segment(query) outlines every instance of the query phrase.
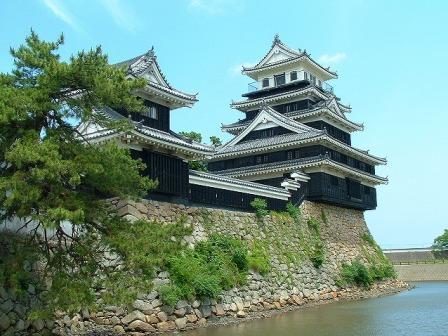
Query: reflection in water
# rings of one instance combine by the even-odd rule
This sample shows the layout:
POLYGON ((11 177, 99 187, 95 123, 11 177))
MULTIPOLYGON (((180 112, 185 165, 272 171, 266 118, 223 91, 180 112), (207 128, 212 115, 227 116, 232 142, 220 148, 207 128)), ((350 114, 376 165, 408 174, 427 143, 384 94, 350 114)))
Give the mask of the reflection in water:
POLYGON ((231 326, 196 330, 185 333, 185 336, 273 336, 360 336, 406 336, 415 335, 448 336, 448 282, 422 282, 416 284, 416 289, 391 296, 355 302, 337 303, 302 309, 276 316, 268 319, 252 321, 231 326))

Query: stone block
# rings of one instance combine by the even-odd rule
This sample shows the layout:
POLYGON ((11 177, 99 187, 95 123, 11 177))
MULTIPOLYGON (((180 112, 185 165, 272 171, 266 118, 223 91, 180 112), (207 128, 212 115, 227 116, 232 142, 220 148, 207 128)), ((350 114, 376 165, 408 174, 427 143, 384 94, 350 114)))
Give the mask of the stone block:
POLYGON ((137 320, 145 321, 146 320, 145 315, 141 312, 137 310, 135 310, 124 317, 121 319, 122 323, 126 325, 129 324, 134 321, 137 320))
POLYGON ((198 317, 194 314, 190 314, 186 315, 186 317, 188 322, 193 323, 197 321, 198 319, 198 317))
POLYGON ((7 330, 10 327, 11 323, 7 315, 5 314, 1 314, 0 317, 0 330, 3 331, 7 330))
POLYGON ((174 330, 176 329, 176 324, 172 321, 164 321, 166 322, 161 322, 157 324, 157 329, 162 332, 164 332, 174 330))
POLYGON ((163 322, 167 321, 168 317, 166 313, 162 311, 157 314, 157 318, 162 322, 163 322))
POLYGON ((151 314, 153 315, 147 315, 146 318, 146 322, 150 323, 151 324, 155 324, 159 322, 159 320, 155 314, 151 314))
POLYGON ((140 320, 135 320, 129 324, 129 328, 132 330, 146 332, 152 332, 156 331, 156 329, 148 323, 144 322, 140 320))
POLYGON ((210 316, 211 316, 212 312, 211 306, 209 305, 202 305, 200 309, 202 316, 206 318, 210 316))
POLYGON ((133 308, 142 312, 145 314, 151 314, 153 311, 153 307, 151 303, 141 300, 138 299, 133 302, 133 308))
POLYGON ((216 310, 216 315, 219 316, 223 316, 225 315, 225 311, 223 305, 221 304, 216 304, 215 308, 216 310))
POLYGON ((187 318, 185 317, 181 318, 178 318, 174 321, 176 325, 177 328, 181 330, 185 329, 187 321, 187 318))

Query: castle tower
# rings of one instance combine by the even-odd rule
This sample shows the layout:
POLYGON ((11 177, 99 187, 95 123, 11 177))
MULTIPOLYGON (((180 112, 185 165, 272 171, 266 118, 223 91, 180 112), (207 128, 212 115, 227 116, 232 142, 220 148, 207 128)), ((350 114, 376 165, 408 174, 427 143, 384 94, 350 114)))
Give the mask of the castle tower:
POLYGON ((349 120, 346 115, 352 110, 336 96, 332 86, 327 82, 337 78, 337 74, 315 62, 305 50, 294 50, 285 45, 276 35, 269 51, 255 66, 243 69, 242 73, 250 77, 254 82, 249 85, 249 92, 242 95, 245 99, 231 103, 231 107, 244 113, 244 118, 234 123, 222 126, 222 129, 234 135, 233 139, 218 149, 209 162, 209 170, 217 174, 278 187, 301 184, 291 199, 298 204, 304 199, 363 210, 374 209, 377 203, 375 186, 387 183, 387 178, 375 175, 375 165, 386 164, 385 159, 352 146, 351 133, 363 130, 363 125, 349 120))

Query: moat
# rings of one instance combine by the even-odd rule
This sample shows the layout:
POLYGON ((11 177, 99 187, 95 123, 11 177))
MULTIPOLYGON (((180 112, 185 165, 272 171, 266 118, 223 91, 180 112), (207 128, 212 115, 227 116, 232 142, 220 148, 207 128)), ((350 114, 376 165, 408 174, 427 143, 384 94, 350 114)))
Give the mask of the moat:
POLYGON ((378 336, 425 335, 438 336, 448 335, 448 280, 439 282, 421 282, 415 283, 415 289, 390 296, 353 302, 336 303, 301 309, 292 312, 281 314, 265 320, 257 320, 230 326, 196 330, 183 334, 187 336, 269 336, 273 335, 278 336, 300 335, 305 336, 354 336, 365 335, 378 336))

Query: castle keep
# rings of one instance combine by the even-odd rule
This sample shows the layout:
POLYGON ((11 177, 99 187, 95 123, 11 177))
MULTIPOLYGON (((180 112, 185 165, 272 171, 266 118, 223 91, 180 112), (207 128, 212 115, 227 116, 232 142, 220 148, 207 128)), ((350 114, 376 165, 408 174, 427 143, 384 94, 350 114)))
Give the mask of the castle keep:
POLYGON ((146 164, 148 177, 159 180, 159 187, 150 197, 176 202, 202 204, 250 210, 250 202, 255 198, 262 198, 266 200, 270 209, 283 210, 288 201, 298 205, 304 200, 319 202, 361 210, 375 209, 377 203, 375 186, 388 182, 386 178, 376 175, 374 166, 386 164, 385 159, 352 146, 351 133, 363 130, 363 126, 348 119, 346 115, 351 112, 351 108, 341 102, 328 82, 337 78, 337 74, 315 62, 305 50, 294 50, 283 43, 277 35, 266 55, 254 67, 244 68, 242 72, 255 81, 249 85, 249 92, 243 94, 244 100, 231 102, 231 107, 243 113, 245 117, 234 123, 222 126, 223 130, 233 135, 233 139, 216 149, 187 139, 170 130, 170 112, 181 107, 192 107, 197 100, 196 95, 188 94, 173 88, 162 73, 153 50, 117 65, 125 68, 129 78, 144 78, 148 84, 136 94, 144 100, 147 110, 143 115, 124 111, 116 111, 109 108, 99 111, 114 119, 131 118, 133 126, 132 131, 114 133, 94 125, 81 125, 80 130, 88 141, 99 143, 113 139, 130 148, 134 157, 139 158, 146 164), (201 172, 187 169, 189 160, 208 160, 209 172, 201 172))

